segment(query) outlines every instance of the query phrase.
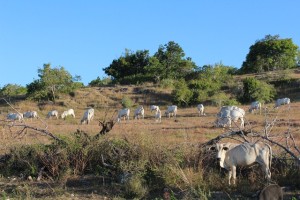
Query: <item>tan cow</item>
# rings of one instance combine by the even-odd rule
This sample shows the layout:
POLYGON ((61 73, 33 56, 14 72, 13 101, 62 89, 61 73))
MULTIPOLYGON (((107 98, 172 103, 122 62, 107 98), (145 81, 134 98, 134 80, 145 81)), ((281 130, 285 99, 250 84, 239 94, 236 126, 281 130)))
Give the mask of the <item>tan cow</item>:
POLYGON ((237 166, 248 166, 254 163, 259 163, 267 179, 270 180, 271 178, 271 174, 270 167, 271 169, 272 149, 268 144, 250 143, 235 144, 233 143, 217 143, 215 146, 211 147, 211 150, 217 149, 217 158, 221 167, 227 169, 229 172, 229 186, 231 183, 231 179, 232 177, 234 186, 236 182, 236 170, 237 166))

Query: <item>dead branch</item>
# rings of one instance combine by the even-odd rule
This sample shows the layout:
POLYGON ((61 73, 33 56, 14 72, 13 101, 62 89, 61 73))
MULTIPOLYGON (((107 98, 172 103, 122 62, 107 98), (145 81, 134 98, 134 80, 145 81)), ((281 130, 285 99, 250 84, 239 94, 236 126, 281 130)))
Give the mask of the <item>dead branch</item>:
POLYGON ((21 130, 22 132, 27 129, 29 129, 37 131, 49 136, 57 141, 61 142, 65 142, 64 141, 57 137, 53 134, 50 132, 46 130, 30 126, 29 126, 25 124, 16 124, 11 126, 22 127, 24 128, 21 130))

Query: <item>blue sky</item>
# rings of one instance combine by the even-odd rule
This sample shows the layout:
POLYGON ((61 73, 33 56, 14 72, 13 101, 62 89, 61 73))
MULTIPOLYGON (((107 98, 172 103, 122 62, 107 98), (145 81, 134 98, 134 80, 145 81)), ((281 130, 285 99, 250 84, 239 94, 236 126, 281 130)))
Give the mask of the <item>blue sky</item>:
POLYGON ((191 57, 198 66, 222 62, 224 64, 240 68, 248 52, 250 46, 254 44, 256 40, 264 38, 268 34, 274 35, 279 34, 281 38, 292 38, 293 42, 300 47, 300 38, 299 15, 300 1, 294 0, 188 0, 184 1, 174 0, 153 0, 149 1, 133 0, 89 0, 85 1, 67 0, 0 0, 0 88, 9 83, 17 84, 25 86, 38 78, 37 71, 45 63, 51 63, 52 67, 62 66, 73 75, 80 75, 85 85, 98 77, 106 77, 102 69, 109 66, 113 59, 117 59, 125 52, 125 48, 135 51, 140 50, 149 50, 151 56, 155 53, 160 45, 167 44, 170 40, 178 43, 183 49, 187 57, 191 57))

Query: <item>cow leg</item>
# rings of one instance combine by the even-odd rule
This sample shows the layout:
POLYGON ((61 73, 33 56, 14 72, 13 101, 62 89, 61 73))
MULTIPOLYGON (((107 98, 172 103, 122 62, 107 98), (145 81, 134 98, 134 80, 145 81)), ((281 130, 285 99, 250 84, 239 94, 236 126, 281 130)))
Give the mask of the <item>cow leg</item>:
POLYGON ((232 166, 232 171, 233 181, 233 185, 237 184, 236 183, 236 166, 232 166))
POLYGON ((231 185, 231 181, 232 173, 232 169, 229 170, 229 174, 228 181, 229 185, 231 185))
POLYGON ((244 120, 245 119, 241 118, 241 128, 244 128, 244 120))

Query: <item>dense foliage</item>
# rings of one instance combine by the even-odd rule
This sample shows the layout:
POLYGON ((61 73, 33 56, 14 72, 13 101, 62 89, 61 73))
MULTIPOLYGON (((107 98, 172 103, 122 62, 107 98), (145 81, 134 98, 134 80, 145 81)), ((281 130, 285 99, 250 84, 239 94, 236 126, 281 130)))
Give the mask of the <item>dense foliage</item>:
POLYGON ((43 67, 38 69, 38 73, 39 79, 34 81, 31 83, 27 85, 27 89, 29 98, 37 100, 45 99, 49 99, 55 101, 59 93, 66 93, 70 92, 76 88, 83 86, 81 83, 76 82, 74 82, 79 80, 80 76, 72 77, 70 73, 64 69, 64 67, 51 68, 51 64, 44 64, 43 67))
POLYGON ((191 58, 184 58, 185 54, 182 48, 175 42, 172 41, 165 45, 161 45, 156 53, 151 57, 148 50, 139 50, 135 52, 130 51, 126 50, 124 55, 113 61, 108 68, 104 68, 104 72, 108 75, 112 77, 112 79, 115 83, 126 84, 136 84, 146 82, 159 82, 164 79, 176 79, 183 78, 194 70, 196 66, 191 60, 191 58))
POLYGON ((297 66, 297 55, 299 54, 298 50, 298 46, 293 43, 292 39, 280 39, 278 34, 274 36, 268 35, 264 39, 258 40, 255 44, 250 47, 250 50, 246 57, 246 61, 244 61, 241 69, 240 70, 241 73, 256 73, 260 72, 277 70, 293 68, 297 66))
POLYGON ((20 85, 14 84, 6 84, 4 87, 0 88, 0 96, 6 97, 10 97, 20 95, 25 95, 27 93, 27 89, 24 87, 20 85))
POLYGON ((268 102, 272 101, 276 93, 274 86, 265 82, 258 80, 252 77, 248 77, 250 78, 245 78, 243 81, 243 92, 242 101, 245 102, 250 102, 258 100, 258 101, 263 102, 268 102))

